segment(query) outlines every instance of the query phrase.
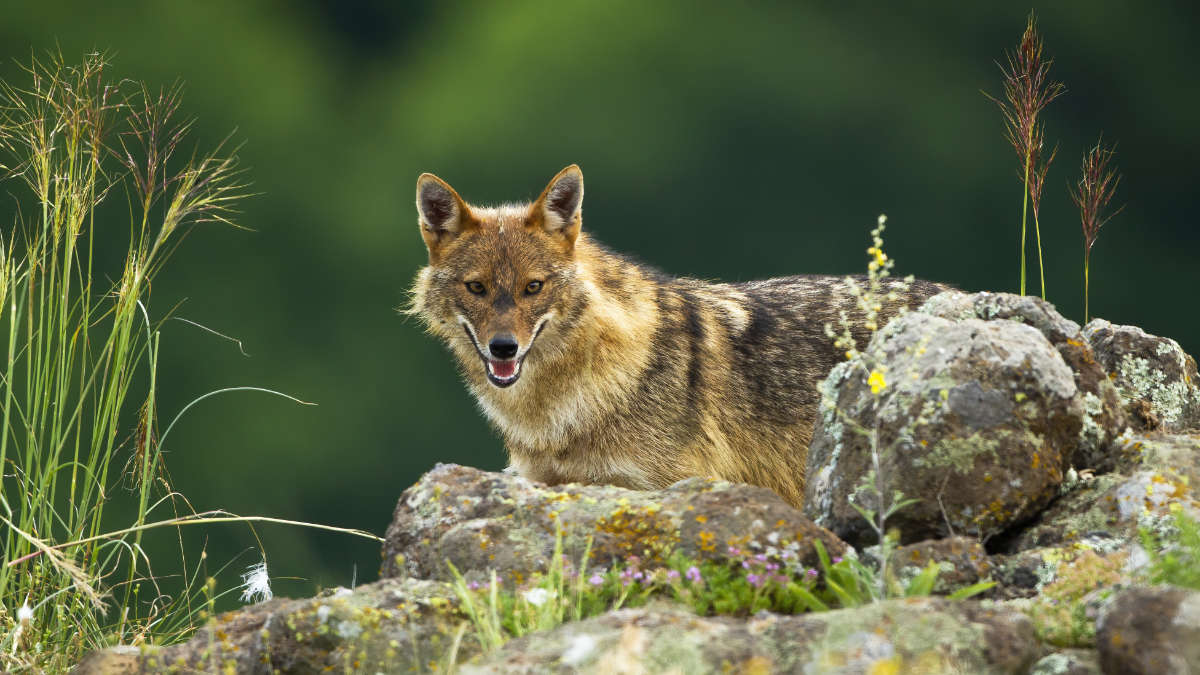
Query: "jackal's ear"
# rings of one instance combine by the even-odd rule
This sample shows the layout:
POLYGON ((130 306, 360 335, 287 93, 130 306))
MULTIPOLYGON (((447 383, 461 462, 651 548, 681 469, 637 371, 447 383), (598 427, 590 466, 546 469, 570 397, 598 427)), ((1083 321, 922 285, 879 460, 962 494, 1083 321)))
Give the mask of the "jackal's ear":
POLYGON ((539 226, 547 232, 564 238, 566 248, 572 248, 581 228, 581 208, 584 191, 582 172, 578 166, 573 164, 560 171, 549 183, 531 209, 530 218, 531 224, 539 226))
POLYGON ((471 225, 468 208, 465 203, 451 186, 433 174, 423 173, 418 179, 416 189, 416 204, 419 215, 419 223, 422 237, 430 254, 431 262, 436 262, 440 248, 471 225))

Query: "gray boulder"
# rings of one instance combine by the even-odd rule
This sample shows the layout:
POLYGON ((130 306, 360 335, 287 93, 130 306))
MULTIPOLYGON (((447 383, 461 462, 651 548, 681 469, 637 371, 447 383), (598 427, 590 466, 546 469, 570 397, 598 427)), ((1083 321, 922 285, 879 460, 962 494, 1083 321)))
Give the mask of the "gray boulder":
POLYGON ((933 597, 888 601, 871 606, 795 616, 762 613, 748 619, 697 616, 669 608, 624 610, 514 640, 476 664, 460 668, 459 673, 726 673, 730 672, 763 673, 1026 673, 1042 652, 1029 619, 1018 611, 970 602, 950 602, 933 597))
POLYGON ((1102 610, 1097 622, 1097 644, 1104 673, 1137 673, 1147 675, 1183 675, 1200 672, 1200 592, 1166 586, 1130 588, 1115 595, 1102 610))
POLYGON ((1065 471, 1075 459, 1100 457, 1118 435, 1123 417, 1105 377, 1095 368, 1086 379, 1072 369, 1047 335, 1059 340, 1075 359, 1085 361, 1087 345, 1071 337, 1079 329, 1039 300, 1015 296, 950 292, 933 297, 921 310, 895 319, 874 337, 862 356, 838 365, 821 385, 822 405, 809 453, 805 513, 853 545, 873 543, 874 535, 852 503, 874 509, 876 495, 862 480, 874 470, 872 447, 878 448, 882 492, 890 496, 894 490, 921 500, 899 511, 890 521, 908 542, 959 533, 987 539, 1031 518, 1056 496, 1065 471), (887 384, 881 390, 869 375, 880 370, 887 384))
POLYGON ((815 566, 819 563, 812 542, 820 540, 832 557, 846 554, 847 546, 766 488, 693 478, 659 491, 636 491, 610 486, 569 484, 550 487, 507 473, 493 473, 445 463, 436 467, 401 495, 383 547, 382 575, 451 580, 448 560, 471 581, 486 581, 492 569, 506 582, 545 568, 553 555, 557 531, 560 535, 567 560, 577 564, 590 542, 590 565, 604 567, 636 557, 641 564, 660 564, 674 551, 695 559, 739 562, 748 551, 773 555, 781 562, 815 566))
MULTIPOLYGON (((211 672, 262 673, 376 672, 427 672, 450 652, 466 615, 459 611, 457 598, 447 583, 393 578, 350 590, 338 589, 304 600, 277 599, 219 615, 187 642, 169 647, 119 647, 96 651, 85 657, 72 672, 78 675, 98 675, 211 672)), ((480 652, 480 645, 469 632, 458 641, 458 656, 464 660, 480 652)))
POLYGON ((905 583, 918 574, 931 562, 937 564, 940 571, 934 589, 934 594, 948 594, 989 578, 991 573, 991 562, 985 549, 978 540, 970 537, 950 537, 945 539, 929 540, 897 548, 892 557, 899 578, 905 583))
POLYGON ((1115 325, 1101 319, 1094 319, 1084 327, 1083 332, 1098 361, 1112 380, 1125 401, 1129 415, 1142 429, 1173 431, 1200 428, 1200 383, 1195 360, 1173 340, 1148 334, 1136 326, 1115 325))

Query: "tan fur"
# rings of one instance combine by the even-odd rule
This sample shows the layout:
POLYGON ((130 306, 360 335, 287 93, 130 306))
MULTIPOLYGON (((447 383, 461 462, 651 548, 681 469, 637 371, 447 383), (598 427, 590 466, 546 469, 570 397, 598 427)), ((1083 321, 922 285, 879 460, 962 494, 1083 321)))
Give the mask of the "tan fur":
MULTIPOLYGON (((736 285, 669 277, 610 252, 581 233, 582 173, 573 165, 558 173, 535 203, 486 208, 467 205, 450 186, 428 173, 417 181, 420 228, 430 254, 430 265, 421 270, 413 287, 413 310, 450 347, 483 411, 504 437, 513 468, 526 477, 549 483, 605 483, 634 488, 660 488, 694 475, 767 486, 796 506, 802 504, 806 456, 818 399, 816 386, 840 357, 822 328, 854 303, 839 277, 791 277, 736 285), (489 381, 485 364, 489 339, 512 334, 519 346, 519 378, 502 389, 489 381), (545 282, 537 294, 525 293, 531 280, 545 282), (467 282, 483 283, 485 295, 472 293, 467 282)), ((901 303, 913 306, 944 287, 918 281, 901 303)))

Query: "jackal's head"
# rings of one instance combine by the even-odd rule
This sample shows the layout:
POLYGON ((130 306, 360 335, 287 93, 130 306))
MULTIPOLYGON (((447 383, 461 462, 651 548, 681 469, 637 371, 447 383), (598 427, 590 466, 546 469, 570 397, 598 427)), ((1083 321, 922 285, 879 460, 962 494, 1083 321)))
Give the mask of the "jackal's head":
POLYGON ((420 175, 415 192, 420 231, 429 253, 429 265, 420 272, 414 290, 414 309, 434 331, 449 342, 470 374, 476 356, 480 370, 491 384, 504 389, 519 381, 526 358, 534 362, 557 350, 550 347, 562 336, 555 329, 579 302, 575 279, 575 244, 580 232, 583 180, 579 166, 573 165, 561 170, 532 204, 477 207, 466 204, 449 184, 429 173, 420 175))

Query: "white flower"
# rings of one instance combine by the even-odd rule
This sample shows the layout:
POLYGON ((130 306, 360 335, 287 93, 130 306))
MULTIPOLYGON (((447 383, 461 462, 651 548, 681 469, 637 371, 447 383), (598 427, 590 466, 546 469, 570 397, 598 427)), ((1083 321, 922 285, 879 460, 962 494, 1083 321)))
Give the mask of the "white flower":
POLYGON ((542 606, 546 601, 552 597, 552 593, 546 589, 538 587, 527 590, 523 594, 524 599, 530 604, 536 606, 542 606))
POLYGON ((268 601, 273 598, 273 593, 270 587, 270 583, 265 560, 257 564, 250 566, 243 575, 243 579, 241 600, 245 603, 254 603, 268 601))

